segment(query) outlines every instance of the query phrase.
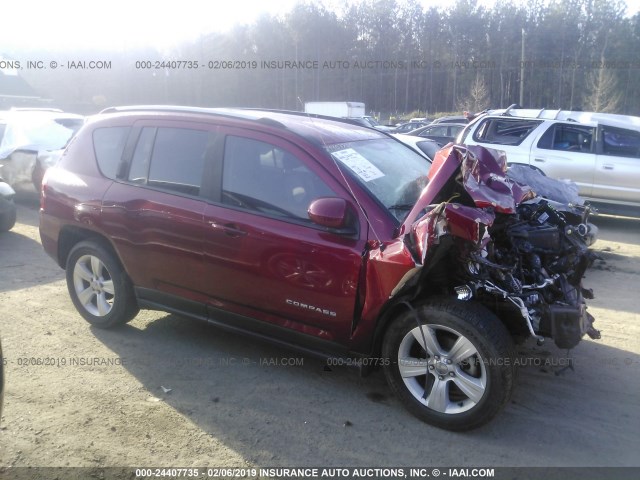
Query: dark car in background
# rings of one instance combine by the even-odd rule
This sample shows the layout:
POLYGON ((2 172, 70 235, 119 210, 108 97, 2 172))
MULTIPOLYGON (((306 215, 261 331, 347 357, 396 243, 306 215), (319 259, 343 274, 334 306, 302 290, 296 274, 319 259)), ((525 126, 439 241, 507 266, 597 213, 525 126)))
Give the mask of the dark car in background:
POLYGON ((418 136, 434 140, 442 146, 450 142, 454 141, 457 136, 466 126, 466 124, 456 123, 445 123, 434 123, 417 129, 411 132, 411 135, 418 136))
POLYGON ((426 121, 409 121, 411 122, 404 123, 395 127, 392 131, 392 133, 407 134, 417 129, 425 126, 430 123, 426 121))
POLYGON ((393 127, 386 126, 379 123, 374 117, 370 116, 365 116, 361 117, 345 117, 345 119, 354 124, 372 128, 379 129, 377 130, 388 132, 393 130, 393 127))
POLYGON ((44 250, 66 271, 67 289, 78 312, 91 324, 104 329, 131 321, 141 308, 163 310, 196 318, 235 332, 242 332, 368 369, 382 366, 389 386, 410 412, 424 421, 450 430, 467 430, 485 424, 509 402, 515 380, 514 336, 553 337, 558 345, 568 349, 578 343, 594 319, 585 316, 579 283, 589 260, 578 230, 564 227, 575 219, 504 176, 505 159, 478 146, 473 152, 454 146, 436 153, 433 164, 391 136, 373 129, 301 113, 237 109, 138 106, 108 109, 86 122, 58 163, 46 172, 41 195, 40 234, 44 250), (539 291, 552 287, 560 278, 564 289, 543 297, 539 291), (540 316, 531 320, 532 301, 540 303, 540 316), (544 258, 534 257, 539 248, 544 248, 544 258))
POLYGON ((439 117, 435 119, 431 122, 432 124, 449 123, 468 123, 469 119, 467 115, 454 115, 450 116, 445 116, 439 117))
POLYGON ((58 160, 66 144, 84 123, 84 117, 76 114, 66 113, 56 109, 16 109, 7 111, 0 111, 0 175, 8 183, 13 186, 23 183, 32 183, 39 192, 44 171, 58 160))

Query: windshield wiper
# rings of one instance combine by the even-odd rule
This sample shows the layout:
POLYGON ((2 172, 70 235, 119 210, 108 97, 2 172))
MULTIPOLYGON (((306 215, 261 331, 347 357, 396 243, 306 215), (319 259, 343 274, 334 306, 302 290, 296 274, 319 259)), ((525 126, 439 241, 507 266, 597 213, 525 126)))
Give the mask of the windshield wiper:
POLYGON ((411 204, 408 203, 404 204, 396 204, 388 207, 388 209, 393 210, 411 210, 409 209, 413 208, 414 204, 411 204))

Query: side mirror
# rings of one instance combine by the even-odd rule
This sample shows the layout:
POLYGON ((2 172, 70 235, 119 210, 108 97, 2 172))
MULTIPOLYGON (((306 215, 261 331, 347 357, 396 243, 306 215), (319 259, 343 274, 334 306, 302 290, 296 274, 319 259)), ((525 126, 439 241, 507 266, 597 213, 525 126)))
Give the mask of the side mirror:
POLYGON ((308 209, 308 215, 311 221, 318 225, 332 229, 342 229, 346 227, 350 216, 349 211, 349 204, 345 199, 334 197, 320 197, 312 202, 308 209))

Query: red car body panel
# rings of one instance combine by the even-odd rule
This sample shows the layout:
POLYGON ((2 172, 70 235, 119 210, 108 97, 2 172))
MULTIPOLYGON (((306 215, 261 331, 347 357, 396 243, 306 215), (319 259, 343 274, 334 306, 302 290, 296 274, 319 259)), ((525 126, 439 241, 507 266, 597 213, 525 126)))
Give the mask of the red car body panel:
MULTIPOLYGON (((241 119, 225 118, 223 122, 207 115, 202 116, 203 123, 194 122, 193 115, 174 113, 154 115, 152 121, 139 114, 133 119, 122 116, 89 121, 70 145, 58 165, 47 172, 42 193, 41 236, 45 250, 63 265, 59 240, 62 229, 81 228, 98 233, 109 240, 136 287, 177 297, 203 305, 194 316, 211 317, 222 311, 252 318, 365 352, 370 350, 376 314, 390 295, 381 293, 369 300, 372 310, 360 321, 355 318, 357 306, 369 287, 364 272, 370 224, 380 234, 390 239, 397 227, 389 213, 375 213, 366 218, 363 212, 376 212, 381 207, 356 184, 347 185, 336 164, 330 161, 318 163, 316 157, 329 157, 322 146, 280 128, 254 124, 241 119), (346 198, 356 220, 357 236, 339 236, 321 230, 251 214, 205 199, 190 198, 104 177, 98 167, 90 135, 83 130, 120 126, 148 126, 183 127, 187 121, 188 125, 267 141, 292 151, 342 198, 346 198), (359 208, 350 199, 352 192, 358 197, 359 208), (355 329, 369 322, 369 327, 355 329), (242 291, 242 302, 237 301, 242 291)), ((325 143, 357 139, 385 137, 368 129, 337 128, 329 135, 312 122, 304 127, 311 135, 322 135, 325 143)), ((393 281, 386 277, 381 287, 379 278, 373 280, 372 291, 390 287, 393 281)))

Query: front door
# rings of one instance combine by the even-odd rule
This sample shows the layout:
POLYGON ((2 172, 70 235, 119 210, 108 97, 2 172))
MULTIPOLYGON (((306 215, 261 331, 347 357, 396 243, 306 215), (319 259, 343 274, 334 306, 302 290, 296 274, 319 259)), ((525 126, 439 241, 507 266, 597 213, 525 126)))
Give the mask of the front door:
MULTIPOLYGON (((311 201, 319 197, 347 197, 340 187, 301 149, 281 139, 257 133, 227 129, 222 163, 219 202, 206 206, 204 219, 207 230, 204 241, 204 257, 210 306, 221 308, 331 341, 344 341, 350 337, 364 242, 358 235, 345 236, 329 232, 308 220, 307 210, 311 201)), ((354 209, 354 223, 358 219, 354 209)))

